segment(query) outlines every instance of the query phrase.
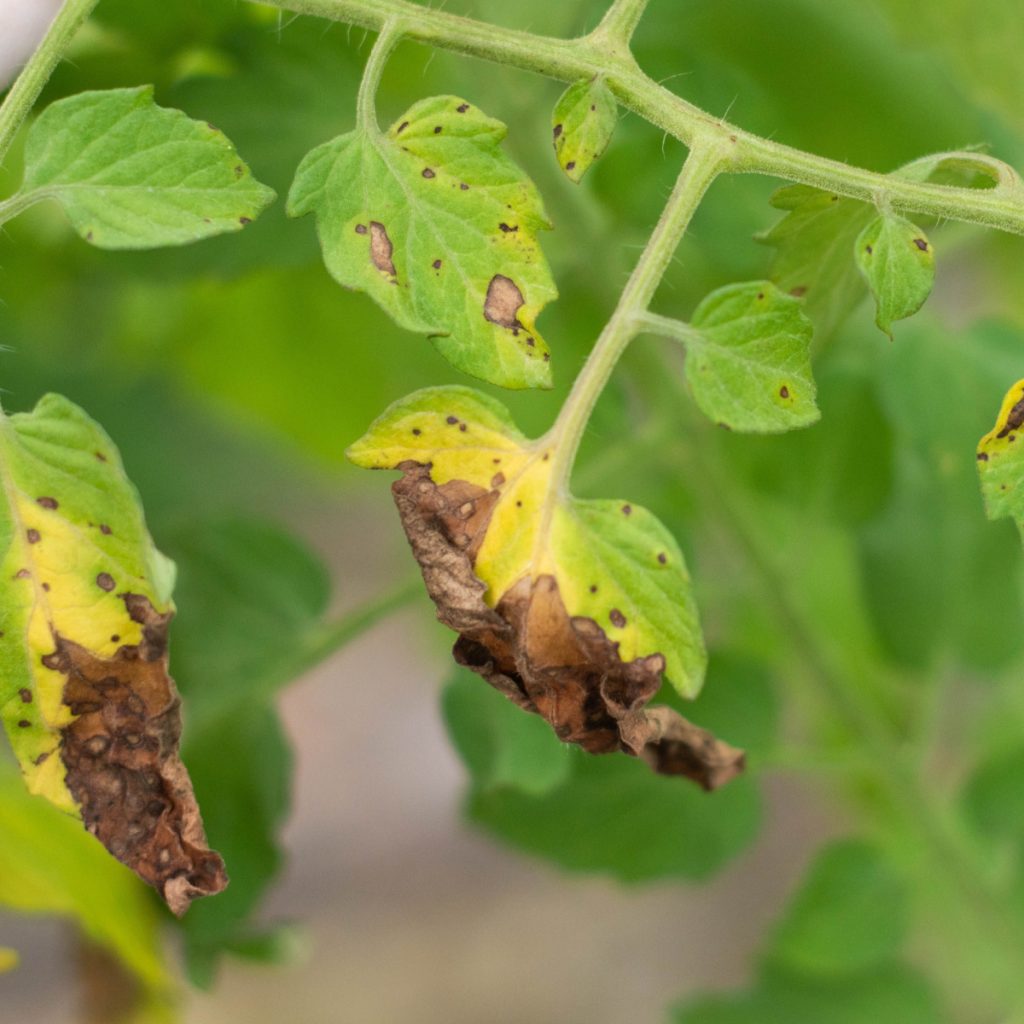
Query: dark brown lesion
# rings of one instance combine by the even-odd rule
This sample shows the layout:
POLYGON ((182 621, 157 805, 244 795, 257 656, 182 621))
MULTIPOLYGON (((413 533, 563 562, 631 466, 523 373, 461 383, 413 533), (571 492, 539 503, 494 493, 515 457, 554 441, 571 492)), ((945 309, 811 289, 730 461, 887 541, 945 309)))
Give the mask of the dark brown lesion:
POLYGON ((1002 427, 996 436, 1000 439, 1008 436, 1012 431, 1019 430, 1024 424, 1024 396, 1016 402, 1010 410, 1002 427))
POLYGON ((221 857, 209 849, 190 780, 178 753, 181 729, 180 700, 168 671, 166 638, 170 614, 158 614, 143 595, 123 594, 129 616, 143 627, 140 644, 121 646, 112 658, 102 658, 64 637, 55 636, 55 651, 41 658, 44 666, 65 676, 63 699, 75 718, 61 733, 61 756, 66 769, 66 784, 80 808, 85 825, 113 855, 159 891, 173 912, 181 916, 194 898, 223 891, 228 882, 221 857))
POLYGON ((665 707, 647 707, 660 687, 666 660, 659 653, 625 663, 601 627, 592 618, 570 617, 552 575, 520 580, 492 609, 484 601, 485 586, 473 572, 473 563, 500 493, 456 479, 438 487, 430 478, 429 467, 410 461, 399 466, 404 476, 393 485, 393 493, 408 538, 441 621, 460 634, 453 651, 456 661, 476 672, 517 705, 546 719, 561 739, 596 754, 620 751, 643 758, 659 773, 689 777, 709 791, 727 782, 744 769, 744 754, 665 707))

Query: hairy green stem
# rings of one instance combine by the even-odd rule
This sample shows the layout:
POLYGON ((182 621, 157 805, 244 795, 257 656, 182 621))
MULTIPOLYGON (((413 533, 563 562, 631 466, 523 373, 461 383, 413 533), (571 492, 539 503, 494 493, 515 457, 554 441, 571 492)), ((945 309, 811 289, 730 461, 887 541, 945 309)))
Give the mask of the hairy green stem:
POLYGON ((98 0, 66 0, 52 22, 44 38, 27 63, 9 91, 0 109, 0 162, 4 158, 19 128, 27 116, 75 33, 88 17, 98 0))
POLYGON ((564 493, 581 440, 592 411, 622 353, 636 334, 638 319, 644 314, 696 210, 710 185, 722 170, 726 157, 717 139, 712 138, 706 143, 698 143, 688 156, 660 218, 620 297, 616 309, 599 337, 560 412, 557 420, 544 441, 555 444, 552 468, 552 492, 556 497, 564 493))
POLYGON ((623 48, 627 48, 637 26, 650 0, 614 0, 596 30, 590 36, 591 41, 603 39, 613 41, 623 48))
POLYGON ((366 63, 357 96, 357 124, 362 130, 380 134, 375 104, 378 88, 385 65, 402 37, 401 23, 397 18, 388 20, 383 24, 366 63))
POLYGON ((598 30, 584 38, 562 39, 504 28, 400 0, 262 0, 272 6, 377 30, 392 18, 401 20, 406 37, 437 47, 571 82, 601 74, 621 104, 689 146, 712 132, 731 148, 730 172, 772 175, 864 201, 885 205, 898 212, 915 213, 988 226, 1024 235, 1024 188, 999 187, 985 190, 938 185, 877 173, 801 151, 746 132, 708 114, 657 84, 639 68, 628 51, 598 30))

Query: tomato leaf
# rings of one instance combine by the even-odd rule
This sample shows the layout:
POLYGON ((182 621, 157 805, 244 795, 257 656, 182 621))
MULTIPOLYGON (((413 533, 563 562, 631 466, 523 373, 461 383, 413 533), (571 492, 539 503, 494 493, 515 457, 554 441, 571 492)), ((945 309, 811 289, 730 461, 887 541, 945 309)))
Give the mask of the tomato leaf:
POLYGON ((992 519, 1008 517, 1015 520, 1024 537, 1024 439, 1019 435, 1024 422, 1024 379, 1014 384, 1006 394, 994 428, 980 440, 977 452, 977 463, 987 514, 992 519))
POLYGON ((893 321, 907 318, 919 310, 930 293, 934 282, 935 266, 932 246, 923 231, 904 218, 888 213, 874 219, 859 235, 855 247, 857 263, 876 301, 876 325, 891 338, 893 321))
POLYGON ((457 369, 508 388, 550 387, 549 349, 533 325, 537 315, 557 294, 536 234, 549 226, 537 191, 528 178, 499 148, 506 127, 457 97, 439 96, 417 102, 384 133, 364 126, 313 149, 299 166, 287 203, 290 216, 314 213, 327 270, 342 284, 366 292, 402 327, 431 335, 439 350, 457 369))
POLYGON ((47 395, 31 413, 0 418, 0 713, 28 788, 84 822, 112 853, 157 888, 175 913, 182 914, 193 897, 220 891, 227 883, 220 857, 208 849, 190 781, 177 753, 180 730, 179 698, 167 670, 167 630, 172 614, 173 565, 155 549, 147 531, 136 492, 127 479, 112 441, 76 406, 60 396, 47 395))
POLYGON ((23 194, 37 200, 52 198, 61 204, 78 234, 92 244, 105 249, 140 249, 183 244, 228 231, 237 231, 253 219, 274 199, 274 192, 254 179, 225 136, 210 124, 189 119, 183 112, 155 106, 151 85, 134 88, 84 92, 52 103, 31 127, 26 140, 23 194))
POLYGON ((580 80, 570 85, 558 100, 552 115, 553 144, 559 165, 572 181, 578 183, 594 161, 604 152, 614 131, 618 118, 616 102, 602 75, 590 80, 580 80))
POLYGON ((455 649, 456 660, 478 672, 520 706, 545 716, 560 738, 596 753, 622 749, 647 758, 659 772, 690 775, 709 788, 726 781, 742 768, 742 755, 667 708, 644 710, 665 675, 684 696, 694 697, 701 687, 706 659, 686 564, 673 538, 650 512, 629 502, 573 499, 553 483, 550 441, 530 441, 517 430, 502 405, 462 387, 424 389, 393 404, 347 452, 361 467, 401 469, 404 476, 392 486, 403 524, 441 619, 461 634, 455 649))

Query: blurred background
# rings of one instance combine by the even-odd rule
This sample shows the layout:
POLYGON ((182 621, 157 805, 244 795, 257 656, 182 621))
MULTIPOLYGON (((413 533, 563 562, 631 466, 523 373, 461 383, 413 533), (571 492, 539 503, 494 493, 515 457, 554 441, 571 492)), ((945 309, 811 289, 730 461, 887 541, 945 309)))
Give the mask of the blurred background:
MULTIPOLYGON (((590 767, 576 750, 544 747, 547 782, 523 782, 473 749, 481 734, 527 744, 478 680, 454 676, 446 633, 416 582, 384 476, 354 469, 342 453, 388 403, 423 385, 465 381, 423 339, 395 328, 367 297, 340 289, 323 270, 311 220, 287 220, 282 201, 302 154, 353 125, 356 88, 372 35, 229 0, 103 1, 53 78, 40 105, 76 91, 154 82, 157 101, 219 126, 279 201, 242 233, 178 249, 126 254, 95 251, 72 235, 59 210, 42 204, 9 224, 0 238, 0 385, 6 410, 27 410, 44 391, 61 391, 88 410, 118 443, 157 542, 181 567, 171 666, 186 699, 186 752, 214 846, 224 852, 238 888, 221 910, 196 906, 171 941, 175 973, 191 972, 181 1011, 187 1024, 281 1021, 341 1024, 654 1021, 696 994, 757 984, 766 943, 819 845, 835 836, 870 834, 905 878, 914 908, 904 957, 933 978, 935 1019, 997 1022, 984 969, 972 965, 929 874, 914 875, 915 837, 892 830, 871 786, 843 773, 857 742, 820 706, 816 671, 792 615, 818 635, 817 655, 863 682, 913 739, 924 721, 934 789, 955 802, 1020 750, 1021 587, 1019 541, 1010 523, 985 523, 973 467, 973 448, 1024 367, 1022 241, 952 224, 934 231, 939 279, 926 311, 885 339, 854 278, 841 304, 813 310, 822 424, 797 435, 768 439, 728 435, 694 419, 674 346, 644 338, 632 347, 592 420, 575 479, 580 495, 626 497, 653 509, 681 541, 693 572, 713 660, 707 691, 686 714, 752 750, 751 775, 715 796, 665 791, 636 764, 590 767), (382 601, 393 607, 328 660, 291 679, 315 630, 382 601)), ((1017 0, 877 0, 856 6, 814 0, 653 0, 635 38, 639 65, 692 103, 767 137, 884 172, 926 153, 981 144, 1014 166, 1024 166, 1024 70, 1017 0)), ((404 43, 386 70, 379 103, 383 123, 426 94, 459 93, 510 125, 507 149, 539 185, 555 229, 543 240, 561 295, 539 324, 553 349, 553 392, 501 394, 527 434, 546 430, 607 316, 679 170, 682 146, 626 113, 608 151, 578 187, 560 174, 548 140, 559 83, 404 43)), ((753 239, 780 217, 768 202, 779 181, 733 177, 716 183, 668 275, 654 308, 685 318, 711 288, 772 273, 772 248, 753 239)), ((21 967, 0 978, 2 1019, 53 1024, 84 1020, 79 942, 65 919, 0 911, 0 944, 20 950, 21 967)), ((592 29, 605 7, 600 0, 450 0, 445 9, 556 36, 592 29)), ((56 4, 0 0, 0 75, 9 77, 56 4)), ((1021 816, 1005 812, 994 829, 1016 864, 1021 816)), ((16 152, 0 170, 0 195, 16 188, 21 162, 16 152)), ((964 813, 984 833, 984 815, 973 803, 964 813)))

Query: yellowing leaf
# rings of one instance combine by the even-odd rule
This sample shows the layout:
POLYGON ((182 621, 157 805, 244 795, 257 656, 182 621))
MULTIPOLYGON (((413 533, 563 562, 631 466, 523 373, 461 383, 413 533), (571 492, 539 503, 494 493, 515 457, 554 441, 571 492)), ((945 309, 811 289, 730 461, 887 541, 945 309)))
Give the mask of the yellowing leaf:
POLYGON ((644 710, 666 676, 684 696, 695 696, 701 687, 706 659, 687 568, 676 542, 651 513, 626 501, 582 501, 562 492, 552 479, 552 448, 549 439, 526 440, 499 404, 465 388, 443 387, 421 390, 392 405, 348 451, 353 463, 369 468, 398 468, 404 476, 392 486, 402 521, 441 620, 461 634, 454 655, 522 707, 545 716, 561 739, 597 753, 621 749, 648 758, 660 772, 689 775, 710 788, 727 780, 741 768, 742 755, 665 708, 644 710))
POLYGON ((173 566, 151 545, 136 493, 127 479, 112 441, 78 408, 60 396, 48 395, 29 413, 0 418, 0 714, 29 789, 81 819, 112 853, 158 889, 176 913, 183 913, 192 897, 219 891, 227 883, 219 856, 208 850, 188 776, 177 754, 180 731, 179 698, 167 671, 166 633, 172 614, 173 566))
POLYGON ((1012 517, 1024 535, 1024 437, 1020 436, 1024 423, 1024 379, 1016 383, 1006 394, 994 428, 980 440, 977 452, 977 463, 988 516, 992 519, 1012 517))
POLYGON ((340 284, 368 292, 402 327, 431 335, 438 349, 458 369, 504 387, 550 387, 549 350, 533 324, 543 307, 557 294, 537 238, 538 231, 549 226, 536 188, 500 148, 506 127, 457 97, 443 96, 420 100, 384 133, 365 126, 313 149, 300 164, 287 204, 291 217, 314 212, 326 266, 340 284))
POLYGON ((591 80, 581 80, 570 85, 557 102, 552 115, 552 125, 554 148, 559 164, 571 180, 578 183, 591 164, 603 153, 609 142, 617 121, 617 104, 603 77, 598 76, 591 80))
POLYGON ((12 971, 18 966, 19 958, 17 951, 6 947, 0 947, 0 974, 6 973, 12 971))
POLYGON ((855 243, 857 263, 876 300, 876 324, 892 338, 891 326, 893 321, 909 317, 920 309, 930 293, 934 282, 935 267, 932 247, 922 230, 903 217, 887 214, 878 217, 865 227, 855 243))

